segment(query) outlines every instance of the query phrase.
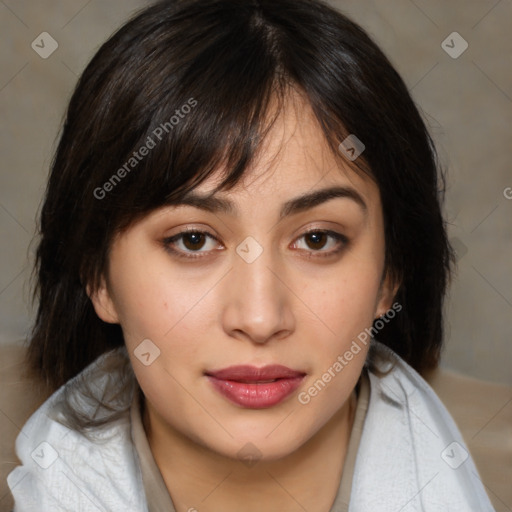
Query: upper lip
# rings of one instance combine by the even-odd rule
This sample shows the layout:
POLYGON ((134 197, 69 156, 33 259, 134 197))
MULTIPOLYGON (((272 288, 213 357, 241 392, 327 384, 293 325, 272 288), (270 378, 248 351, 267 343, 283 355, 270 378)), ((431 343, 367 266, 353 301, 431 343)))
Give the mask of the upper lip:
POLYGON ((284 378, 293 378, 302 377, 306 374, 303 372, 294 370, 282 365, 269 365, 258 368, 250 365, 240 365, 236 366, 231 366, 217 371, 205 372, 208 376, 223 380, 244 381, 251 381, 268 380, 284 378))

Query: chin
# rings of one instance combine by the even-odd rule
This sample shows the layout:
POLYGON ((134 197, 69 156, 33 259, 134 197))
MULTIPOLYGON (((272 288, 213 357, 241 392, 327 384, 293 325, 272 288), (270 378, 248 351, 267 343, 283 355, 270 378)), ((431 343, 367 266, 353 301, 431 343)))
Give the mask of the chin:
POLYGON ((240 444, 236 446, 234 451, 231 450, 224 455, 232 459, 236 459, 250 467, 257 463, 277 461, 285 458, 295 452, 303 444, 299 442, 275 443, 269 443, 264 437, 261 439, 245 440, 240 442, 240 444))
POLYGON ((221 443, 211 439, 205 443, 209 449, 221 456, 246 462, 249 468, 254 462, 273 461, 282 459, 293 453, 308 441, 308 437, 298 433, 290 432, 289 428, 280 429, 275 427, 280 423, 276 422, 271 428, 264 428, 254 429, 248 435, 248 429, 240 429, 239 432, 228 429, 233 436, 229 441, 224 438, 221 443))

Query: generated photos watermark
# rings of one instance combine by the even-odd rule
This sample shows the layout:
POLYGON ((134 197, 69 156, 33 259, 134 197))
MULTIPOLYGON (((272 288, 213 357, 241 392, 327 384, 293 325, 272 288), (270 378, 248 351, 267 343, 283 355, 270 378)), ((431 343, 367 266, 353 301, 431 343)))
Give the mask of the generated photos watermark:
POLYGON ((341 153, 344 154, 346 158, 351 161, 355 161, 364 151, 366 147, 362 141, 354 134, 350 134, 339 144, 338 148, 341 153))
POLYGON ((385 325, 391 321, 402 309, 402 305, 396 301, 389 310, 385 314, 375 321, 371 328, 366 328, 353 340, 349 349, 337 357, 336 361, 306 390, 299 393, 298 400, 302 405, 306 405, 326 387, 328 383, 338 375, 362 349, 361 345, 366 346, 371 339, 377 335, 379 331, 383 329, 385 325))
POLYGON ((180 108, 175 110, 175 114, 167 121, 156 127, 148 137, 143 145, 133 152, 131 157, 100 187, 94 189, 93 194, 96 199, 101 200, 105 198, 109 192, 110 192, 152 151, 163 138, 164 134, 168 134, 193 110, 197 105, 198 101, 191 97, 180 108))

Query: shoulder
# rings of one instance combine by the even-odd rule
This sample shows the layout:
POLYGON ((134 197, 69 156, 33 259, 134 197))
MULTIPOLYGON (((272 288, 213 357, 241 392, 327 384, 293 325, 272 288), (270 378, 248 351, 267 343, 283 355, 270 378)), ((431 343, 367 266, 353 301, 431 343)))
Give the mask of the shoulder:
POLYGON ((395 353, 380 343, 374 341, 371 348, 374 367, 369 373, 370 385, 370 400, 355 468, 352 511, 374 510, 391 511, 404 507, 409 501, 410 510, 434 511, 451 510, 470 510, 489 511, 493 510, 477 472, 476 468, 458 428, 446 408, 428 383, 412 368, 395 353))
MULTIPOLYGON (((73 428, 65 414, 66 409, 71 402, 82 419, 95 418, 100 408, 95 398, 106 396, 115 376, 101 370, 112 356, 118 357, 119 352, 113 352, 99 358, 76 377, 64 385, 47 399, 26 422, 16 440, 16 453, 22 464, 14 469, 8 476, 7 481, 16 504, 16 510, 22 512, 46 510, 114 510, 142 511, 146 508, 138 460, 131 440, 129 411, 86 434, 73 428), (86 383, 88 393, 84 393, 78 383, 86 383)), ((130 400, 126 395, 122 400, 130 400)))

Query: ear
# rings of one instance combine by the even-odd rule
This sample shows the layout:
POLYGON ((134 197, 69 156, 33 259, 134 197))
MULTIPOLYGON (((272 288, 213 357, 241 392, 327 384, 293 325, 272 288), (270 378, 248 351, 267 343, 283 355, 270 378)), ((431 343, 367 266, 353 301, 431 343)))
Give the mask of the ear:
POLYGON ((86 286, 87 295, 88 295, 99 318, 105 322, 115 324, 119 323, 118 315, 104 277, 102 276, 100 286, 92 293, 89 285, 86 286))
POLYGON ((392 279, 388 271, 387 271, 381 283, 377 300, 375 317, 376 319, 382 316, 392 307, 393 301, 399 288, 401 283, 398 280, 392 279))

